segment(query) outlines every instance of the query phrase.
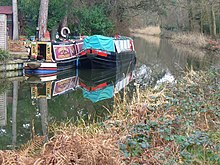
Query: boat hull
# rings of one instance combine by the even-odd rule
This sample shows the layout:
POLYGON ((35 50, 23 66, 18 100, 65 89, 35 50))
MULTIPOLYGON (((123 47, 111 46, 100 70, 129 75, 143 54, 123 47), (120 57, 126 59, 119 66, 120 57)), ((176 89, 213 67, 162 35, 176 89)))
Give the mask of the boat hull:
POLYGON ((33 74, 34 75, 51 74, 61 71, 70 69, 76 67, 77 60, 75 58, 74 60, 66 62, 64 61, 57 63, 53 62, 26 62, 24 66, 25 70, 25 74, 29 74, 29 75, 33 74), (37 64, 35 65, 39 67, 34 67, 33 68, 34 63, 36 63, 37 64))
POLYGON ((25 74, 30 74, 28 75, 32 74, 37 75, 45 74, 49 74, 56 73, 57 71, 57 63, 49 62, 32 61, 28 61, 24 63, 25 74))
POLYGON ((101 55, 94 53, 87 53, 90 51, 86 51, 85 55, 82 55, 79 59, 79 66, 80 68, 84 68, 91 69, 91 68, 96 69, 106 69, 118 67, 123 67, 129 65, 129 63, 134 61, 135 59, 136 61, 135 51, 131 51, 116 53, 108 53, 104 52, 103 54, 100 53, 101 55))

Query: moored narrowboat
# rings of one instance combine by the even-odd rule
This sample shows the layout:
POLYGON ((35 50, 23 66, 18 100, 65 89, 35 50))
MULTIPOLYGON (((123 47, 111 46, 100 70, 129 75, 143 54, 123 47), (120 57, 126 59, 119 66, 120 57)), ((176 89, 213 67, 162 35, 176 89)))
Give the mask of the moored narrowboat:
POLYGON ((29 60, 24 63, 25 73, 28 74, 38 74, 36 75, 51 74, 55 73, 58 71, 64 70, 72 68, 77 65, 77 58, 82 49, 83 41, 84 40, 76 40, 74 41, 53 42, 45 42, 41 41, 32 42, 30 48, 30 53, 29 60))
POLYGON ((123 36, 109 37, 104 36, 100 35, 92 35, 94 36, 89 36, 84 39, 83 44, 83 49, 81 53, 80 54, 79 67, 86 68, 96 68, 100 69, 107 68, 114 68, 118 66, 121 66, 126 65, 131 61, 136 58, 135 56, 136 52, 134 48, 134 44, 132 38, 123 36))

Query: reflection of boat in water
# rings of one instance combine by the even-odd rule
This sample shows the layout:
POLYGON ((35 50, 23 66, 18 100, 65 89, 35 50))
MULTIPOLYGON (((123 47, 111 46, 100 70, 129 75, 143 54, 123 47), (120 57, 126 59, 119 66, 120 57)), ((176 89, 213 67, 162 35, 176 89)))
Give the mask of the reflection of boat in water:
POLYGON ((88 98, 94 102, 98 102, 99 100, 103 100, 108 98, 112 98, 114 94, 119 91, 127 85, 132 80, 133 76, 133 72, 135 65, 135 59, 132 61, 130 61, 129 65, 115 68, 111 69, 92 69, 88 70, 84 69, 68 70, 60 72, 54 74, 50 74, 50 76, 27 76, 27 80, 31 85, 31 99, 45 98, 49 99, 52 97, 74 90, 81 89, 83 94, 83 97, 88 98))
POLYGON ((51 97, 66 93, 67 92, 73 90, 75 90, 78 86, 79 82, 78 80, 78 76, 76 76, 76 74, 75 70, 67 70, 65 71, 59 72, 56 74, 52 74, 49 76, 42 76, 44 77, 38 76, 31 76, 27 78, 27 80, 31 85, 31 98, 34 99, 41 98, 45 98, 50 99, 51 97))
POLYGON ((118 67, 111 69, 101 69, 81 70, 79 72, 79 84, 83 92, 84 97, 89 99, 93 102, 97 102, 106 99, 112 98, 114 95, 116 93, 123 89, 126 86, 133 80, 133 71, 135 67, 135 60, 136 62, 135 58, 133 61, 130 61, 129 65, 125 66, 118 67))

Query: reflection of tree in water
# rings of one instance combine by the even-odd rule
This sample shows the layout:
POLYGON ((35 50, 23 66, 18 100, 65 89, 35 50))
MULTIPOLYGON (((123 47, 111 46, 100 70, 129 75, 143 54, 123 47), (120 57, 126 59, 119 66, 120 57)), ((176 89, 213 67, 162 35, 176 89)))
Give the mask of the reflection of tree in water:
POLYGON ((186 69, 192 68, 195 70, 199 70, 209 68, 213 63, 213 59, 203 53, 205 52, 191 51, 187 48, 187 49, 180 49, 174 45, 171 45, 167 40, 161 39, 159 45, 155 43, 139 37, 136 37, 134 40, 137 53, 137 64, 138 68, 135 73, 136 79, 136 83, 140 84, 143 86, 147 86, 149 85, 154 86, 157 81, 163 77, 168 73, 172 75, 176 78, 180 76, 186 69), (189 50, 185 52, 184 50, 189 50))
POLYGON ((48 106, 50 118, 51 119, 55 121, 59 121, 70 120, 74 122, 75 121, 83 119, 86 122, 91 122, 103 120, 107 117, 109 113, 106 109, 106 108, 110 110, 111 112, 112 106, 112 99, 108 99, 100 101, 96 103, 91 103, 93 102, 89 100, 85 98, 84 98, 81 90, 76 90, 76 91, 55 97, 50 100, 48 100, 48 106), (105 105, 105 107, 102 106, 105 105))
POLYGON ((18 96, 18 81, 14 81, 13 84, 13 96, 12 111, 12 148, 15 149, 17 141, 17 112, 18 96))
POLYGON ((39 98, 39 108, 41 116, 41 120, 42 130, 43 136, 47 137, 46 138, 45 140, 47 139, 48 135, 48 108, 47 99, 45 98, 39 98))
POLYGON ((0 149, 10 149, 19 147, 23 144, 32 139, 33 135, 32 127, 33 129, 34 127, 36 135, 41 135, 42 133, 41 119, 39 113, 37 106, 31 106, 31 102, 32 102, 30 95, 30 86, 24 83, 18 82, 18 86, 16 90, 17 83, 16 85, 16 81, 14 84, 15 88, 12 88, 8 89, 7 98, 8 96, 7 111, 7 121, 6 126, 0 128, 0 149), (18 88, 17 105, 15 108, 16 104, 16 92, 18 88), (12 133, 13 131, 13 135, 12 137, 12 133))

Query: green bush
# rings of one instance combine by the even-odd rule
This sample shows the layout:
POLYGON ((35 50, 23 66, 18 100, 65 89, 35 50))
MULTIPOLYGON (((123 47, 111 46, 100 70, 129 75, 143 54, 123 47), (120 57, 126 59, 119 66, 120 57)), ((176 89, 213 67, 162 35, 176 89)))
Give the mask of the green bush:
POLYGON ((92 35, 96 34, 103 35, 110 35, 112 34, 114 30, 114 26, 110 19, 107 16, 104 11, 103 7, 98 6, 94 6, 91 8, 87 8, 87 7, 76 10, 78 11, 73 11, 72 15, 78 18, 80 21, 79 26, 78 24, 77 27, 79 29, 75 29, 76 27, 76 26, 72 25, 73 26, 69 26, 72 32, 73 31, 78 30, 81 34, 86 35, 92 35))
POLYGON ((7 51, 0 49, 0 61, 5 61, 11 58, 11 56, 8 51, 7 51))

